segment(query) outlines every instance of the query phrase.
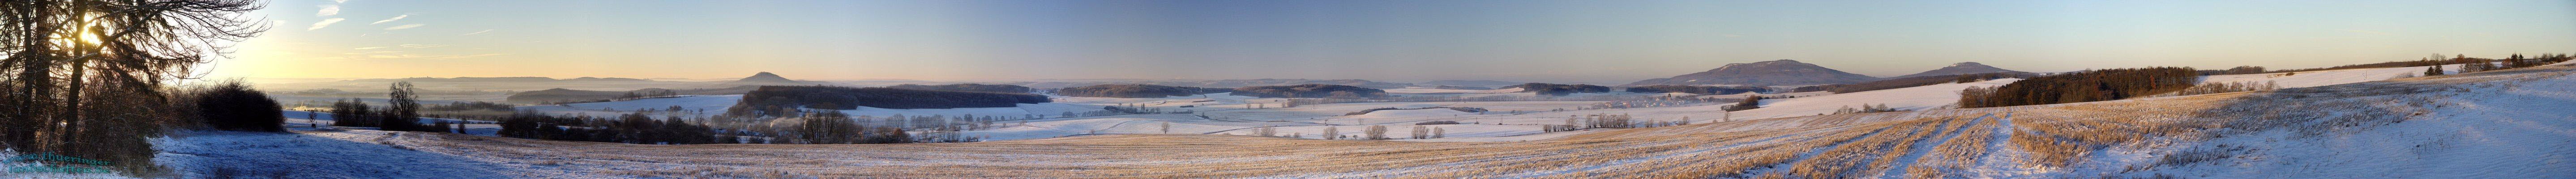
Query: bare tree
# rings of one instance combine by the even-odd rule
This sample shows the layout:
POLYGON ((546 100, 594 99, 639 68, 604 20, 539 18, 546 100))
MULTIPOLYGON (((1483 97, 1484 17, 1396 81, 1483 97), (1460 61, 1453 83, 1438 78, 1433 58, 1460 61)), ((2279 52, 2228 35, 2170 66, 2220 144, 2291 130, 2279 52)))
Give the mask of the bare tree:
POLYGON ((1340 135, 1338 132, 1337 126, 1330 126, 1326 127, 1320 135, 1322 139, 1331 140, 1338 140, 1340 135))
POLYGON ((0 124, 0 148, 57 153, 77 157, 112 161, 124 170, 150 166, 151 151, 143 138, 159 131, 158 125, 179 121, 166 121, 184 110, 170 103, 170 95, 161 90, 165 81, 197 78, 190 68, 226 53, 229 44, 249 38, 266 29, 265 21, 247 19, 242 13, 263 8, 254 0, 12 0, 0 2, 0 91, 0 124))
POLYGON ((1411 131, 1408 132, 1412 135, 1408 137, 1411 139, 1426 139, 1430 137, 1428 128, 1426 126, 1422 126, 1416 125, 1418 126, 1413 126, 1411 131))
POLYGON ((1433 127, 1432 130, 1432 137, 1430 138, 1445 138, 1445 131, 1443 128, 1439 127, 1433 127))
POLYGON ((1370 125, 1365 131, 1365 139, 1377 140, 1382 139, 1388 139, 1385 134, 1387 131, 1387 127, 1380 125, 1370 125))

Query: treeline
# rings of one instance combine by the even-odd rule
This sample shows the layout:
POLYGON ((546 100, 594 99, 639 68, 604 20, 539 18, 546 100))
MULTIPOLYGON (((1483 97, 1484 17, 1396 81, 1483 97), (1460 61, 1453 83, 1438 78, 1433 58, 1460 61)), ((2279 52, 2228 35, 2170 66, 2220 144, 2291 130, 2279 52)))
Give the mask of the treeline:
POLYGON ((411 92, 414 88, 410 82, 396 82, 391 85, 386 106, 373 106, 355 98, 335 101, 329 111, 333 119, 332 125, 336 126, 357 127, 376 127, 380 130, 391 131, 451 132, 455 132, 462 123, 453 123, 443 120, 433 120, 431 124, 423 125, 420 121, 422 105, 417 102, 418 96, 411 92))
POLYGON ((1962 108, 1975 108, 2067 103, 2114 100, 2176 91, 2193 86, 2197 81, 2198 71, 2187 67, 2150 67, 2148 68, 2094 70, 2049 76, 2036 77, 1993 88, 1973 87, 1963 91, 1960 103, 1962 108))
MULTIPOLYGON (((791 133, 795 140, 791 141, 783 141, 780 143, 809 144, 876 144, 909 143, 915 140, 900 128, 892 127, 868 127, 852 120, 849 116, 838 111, 824 111, 801 118, 802 122, 794 131, 782 131, 782 133, 791 133)), ((972 139, 963 139, 968 142, 972 139)))
POLYGON ((904 84, 891 86, 886 86, 889 88, 926 90, 949 91, 984 92, 1005 93, 1029 93, 1034 90, 1029 87, 1015 85, 995 84, 984 84, 967 83, 963 84, 933 85, 904 84))
POLYGON ((2568 54, 2542 54, 2530 56, 2519 54, 2513 54, 2504 59, 2474 58, 2459 54, 2449 55, 2433 54, 2428 57, 2412 61, 2398 61, 2349 65, 2320 68, 2278 70, 2264 72, 2269 73, 2301 72, 2348 69, 2381 68, 2427 66, 2462 64, 2469 64, 2463 66, 2462 73, 2495 69, 2505 69, 2544 65, 2572 60, 2576 60, 2576 56, 2568 54), (2493 65, 2480 65, 2486 63, 2506 63, 2493 65), (2470 67, 2479 70, 2469 70, 2470 67))
POLYGON ((1431 88, 1438 89, 1464 90, 1493 90, 1494 88, 1485 87, 1463 86, 1438 85, 1431 88))
POLYGON ((1504 89, 1513 88, 1520 88, 1524 90, 1520 92, 1535 92, 1542 95, 1559 96, 1565 96, 1574 93, 1606 93, 1611 91, 1610 87, 1585 84, 1574 84, 1570 85, 1564 84, 1536 83, 1527 83, 1518 85, 1505 86, 1504 89))
POLYGON ((625 143, 634 144, 721 144, 744 143, 748 141, 739 140, 736 134, 720 134, 713 128, 704 124, 693 124, 679 116, 667 116, 656 121, 649 111, 640 111, 613 117, 598 117, 576 116, 568 117, 544 115, 533 111, 524 111, 499 121, 500 129, 497 134, 504 137, 550 140, 625 143))
POLYGON ((922 90, 890 88, 862 88, 827 86, 763 86, 743 96, 741 101, 736 105, 727 109, 727 115, 746 116, 780 116, 792 113, 799 108, 850 110, 861 106, 878 108, 903 109, 981 108, 990 107, 1015 107, 1019 104, 1051 102, 1046 96, 1033 94, 922 90))
POLYGON ((2175 95, 2191 95, 2210 94, 2234 92, 2268 90, 2280 89, 2282 87, 2271 81, 2264 81, 2262 83, 2242 82, 2207 83, 2197 85, 2180 91, 2175 95))
POLYGON ((477 101, 460 101, 447 104, 432 104, 423 109, 433 111, 472 111, 476 110, 489 111, 512 111, 516 105, 508 104, 477 101))
POLYGON ((1258 86, 1235 88, 1233 95, 1261 97, 1268 98, 1321 98, 1344 99, 1378 99, 1388 97, 1383 90, 1343 85, 1310 84, 1302 85, 1268 86, 1258 86))
POLYGON ((1628 87, 1624 91, 1635 93, 1687 93, 1707 95, 1739 94, 1749 92, 1770 92, 1769 88, 1759 87, 1730 87, 1708 86, 1670 85, 1655 85, 1649 86, 1628 87))
POLYGON ((1863 104, 1856 108, 1849 106, 1845 106, 1831 114, 1850 114, 1869 113, 1886 112, 1907 111, 1909 110, 1902 110, 1889 107, 1884 104, 1878 104, 1874 105, 1870 104, 1863 104))
POLYGON ((1087 86, 1057 89, 1053 92, 1059 95, 1078 97, 1134 98, 1159 98, 1177 96, 1187 96, 1203 94, 1234 92, 1234 89, 1169 86, 1141 84, 1103 84, 1087 86))

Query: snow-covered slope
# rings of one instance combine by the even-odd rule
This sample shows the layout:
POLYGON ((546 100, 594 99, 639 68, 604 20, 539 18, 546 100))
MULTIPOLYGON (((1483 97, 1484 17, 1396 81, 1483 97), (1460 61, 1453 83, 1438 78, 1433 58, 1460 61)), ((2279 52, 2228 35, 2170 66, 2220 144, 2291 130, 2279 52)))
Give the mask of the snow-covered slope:
MULTIPOLYGON (((2429 67, 2394 67, 2387 68, 2351 69, 2285 73, 2246 74, 2234 75, 2214 75, 2201 77, 2201 83, 2245 83, 2262 84, 2268 82, 2277 84, 2284 88, 2309 87, 2383 80, 2421 76, 2429 67)), ((2462 65, 2458 64, 2444 65, 2445 74, 2457 74, 2462 65)))
MULTIPOLYGON (((285 133, 189 133, 156 140, 161 162, 183 177, 201 177, 227 166, 274 166, 254 171, 287 171, 286 178, 897 178, 1319 178, 1393 176, 1440 178, 1502 177, 1571 178, 1614 176, 1661 176, 1686 178, 2576 178, 2576 129, 2576 67, 2555 66, 2275 90, 2045 105, 1750 119, 1678 126, 1569 133, 1512 133, 1534 125, 1438 124, 1452 136, 1546 137, 1540 141, 1422 142, 1305 139, 1215 135, 1110 135, 950 144, 844 145, 649 145, 548 141, 439 134, 358 130, 285 133)), ((1173 129, 1210 130, 1217 126, 1185 126, 1195 115, 1165 114, 1036 121, 1024 126, 1055 130, 1132 131, 1161 128, 1158 123, 1175 120, 1173 129)), ((1486 116, 1496 119, 1547 119, 1533 116, 1598 112, 1706 116, 1722 113, 1678 107, 1486 116)), ((1278 133, 1316 133, 1327 126, 1277 126, 1278 133)), ((1404 137, 1412 126, 1388 124, 1390 137, 1404 137)), ((1347 134, 1361 131, 1365 125, 1332 126, 1347 134)), ((1814 105, 1783 99, 1780 108, 1814 105)), ((1835 94, 1855 98, 1893 94, 1835 94)), ((1238 129, 1216 133, 1247 133, 1238 129)))

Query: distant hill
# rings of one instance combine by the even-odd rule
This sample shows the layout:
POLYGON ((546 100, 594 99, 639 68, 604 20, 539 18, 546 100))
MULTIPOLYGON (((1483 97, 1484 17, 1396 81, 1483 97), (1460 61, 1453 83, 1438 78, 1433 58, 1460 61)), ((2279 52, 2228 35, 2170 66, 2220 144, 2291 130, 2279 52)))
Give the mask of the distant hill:
POLYGON ((1801 85, 1844 84, 1873 81, 1879 78, 1845 72, 1807 63, 1784 59, 1780 60, 1748 63, 1729 64, 1712 70, 1675 76, 1674 77, 1643 80, 1629 84, 1637 86, 1660 85, 1733 85, 1766 86, 1801 85))
POLYGON ((1437 80, 1418 83, 1415 84, 1428 87, 1431 86, 1459 86, 1492 88, 1506 86, 1524 84, 1523 82, 1495 81, 1494 80, 1437 80))
POLYGON ((758 83, 799 83, 799 81, 788 79, 770 72, 760 72, 754 75, 736 80, 733 82, 758 83))
POLYGON ((1038 88, 1059 88, 1088 86, 1106 84, 1142 84, 1168 86, 1221 88, 1232 88, 1254 86, 1281 86, 1288 85, 1321 84, 1352 86, 1376 89, 1397 89, 1416 86, 1410 83, 1395 83, 1353 79, 1325 80, 1303 79, 1233 79, 1229 80, 1182 80, 1162 81, 1146 80, 1124 81, 1100 81, 1096 80, 1074 81, 1019 82, 1011 83, 1001 83, 1038 88))
POLYGON ((606 91, 576 90, 560 88, 515 93, 505 98, 506 102, 528 104, 536 104, 573 101, 595 101, 615 99, 630 94, 644 95, 657 94, 692 95, 723 95, 746 94, 759 86, 736 86, 725 88, 691 89, 676 89, 650 88, 626 91, 606 91))
POLYGON ((826 85, 843 85, 837 83, 817 81, 804 81, 788 79, 780 75, 768 72, 759 72, 754 75, 730 81, 723 81, 708 86, 727 87, 749 85, 793 86, 826 85))
POLYGON ((2008 70, 1985 65, 1975 62, 1962 62, 1960 63, 1955 63, 1949 66, 1937 69, 1914 74, 1891 77, 1888 79, 1898 79, 1916 77, 1932 76, 1955 75, 1993 73, 2027 73, 2019 71, 2008 70))
POLYGON ((545 77, 465 77, 447 78, 425 77, 415 77, 413 78, 375 79, 365 79, 345 80, 345 82, 588 82, 611 81, 634 81, 639 82, 651 80, 628 78, 609 78, 583 77, 571 79, 557 79, 545 77))
POLYGON ((653 81, 651 80, 630 78, 608 78, 586 77, 580 77, 578 78, 557 80, 560 81, 653 81))
POLYGON ((867 107, 894 109, 932 109, 1013 107, 1019 104, 1029 104, 1051 102, 1047 96, 1023 93, 1005 93, 950 91, 889 88, 862 88, 827 86, 763 86, 744 95, 738 103, 726 110, 728 114, 740 116, 781 116, 793 113, 800 108, 850 110, 867 107))

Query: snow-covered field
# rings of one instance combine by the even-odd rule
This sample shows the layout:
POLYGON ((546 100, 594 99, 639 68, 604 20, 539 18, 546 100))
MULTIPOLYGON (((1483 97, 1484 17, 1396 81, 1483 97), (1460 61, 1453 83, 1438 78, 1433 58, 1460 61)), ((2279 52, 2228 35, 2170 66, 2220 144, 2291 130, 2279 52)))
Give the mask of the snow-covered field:
MULTIPOLYGON (((1953 109, 1959 89, 2009 84, 2018 78, 1767 100, 1761 109, 1728 112, 1709 106, 1551 111, 1597 103, 1584 101, 1410 102, 1319 104, 1288 108, 1243 109, 1243 105, 1274 102, 1278 99, 1221 95, 1161 98, 1059 98, 1056 103, 977 109, 858 109, 851 113, 1004 115, 1070 111, 1107 105, 1209 108, 1192 114, 1148 114, 1008 121, 996 129, 964 132, 1000 141, 967 143, 864 145, 648 145, 530 140, 471 135, 298 128, 294 133, 186 132, 155 140, 160 162, 185 177, 196 178, 220 169, 297 178, 1364 178, 1374 177, 1453 178, 1463 177, 1574 178, 1613 176, 1701 178, 2054 178, 2141 177, 2224 178, 2576 178, 2576 128, 2576 77, 2576 66, 2549 66, 2407 79, 2422 67, 2303 72, 2286 76, 2264 74, 2207 76, 2211 82, 2272 81, 2290 89, 2014 107, 1953 109), (1632 115, 1642 122, 1692 121, 1693 125, 1541 133, 1537 124, 1562 124, 1567 118, 1593 114, 1632 115), (1405 138, 1420 121, 1458 121, 1465 124, 1436 125, 1450 138, 1382 140, 1317 140, 1330 127, 1340 135, 1356 135, 1372 125, 1387 127, 1386 137, 1405 138), (1913 111, 1817 116, 1860 104, 1880 104, 1913 111), (1384 110, 1361 115, 1344 115, 1370 108, 1475 107, 1507 112, 1471 113, 1445 109, 1384 110), (1287 137, 1244 136, 1266 129, 1287 137)), ((740 96, 710 95, 521 108, 578 115, 609 108, 721 108, 740 96)), ((290 123, 328 123, 289 110, 290 123)))

